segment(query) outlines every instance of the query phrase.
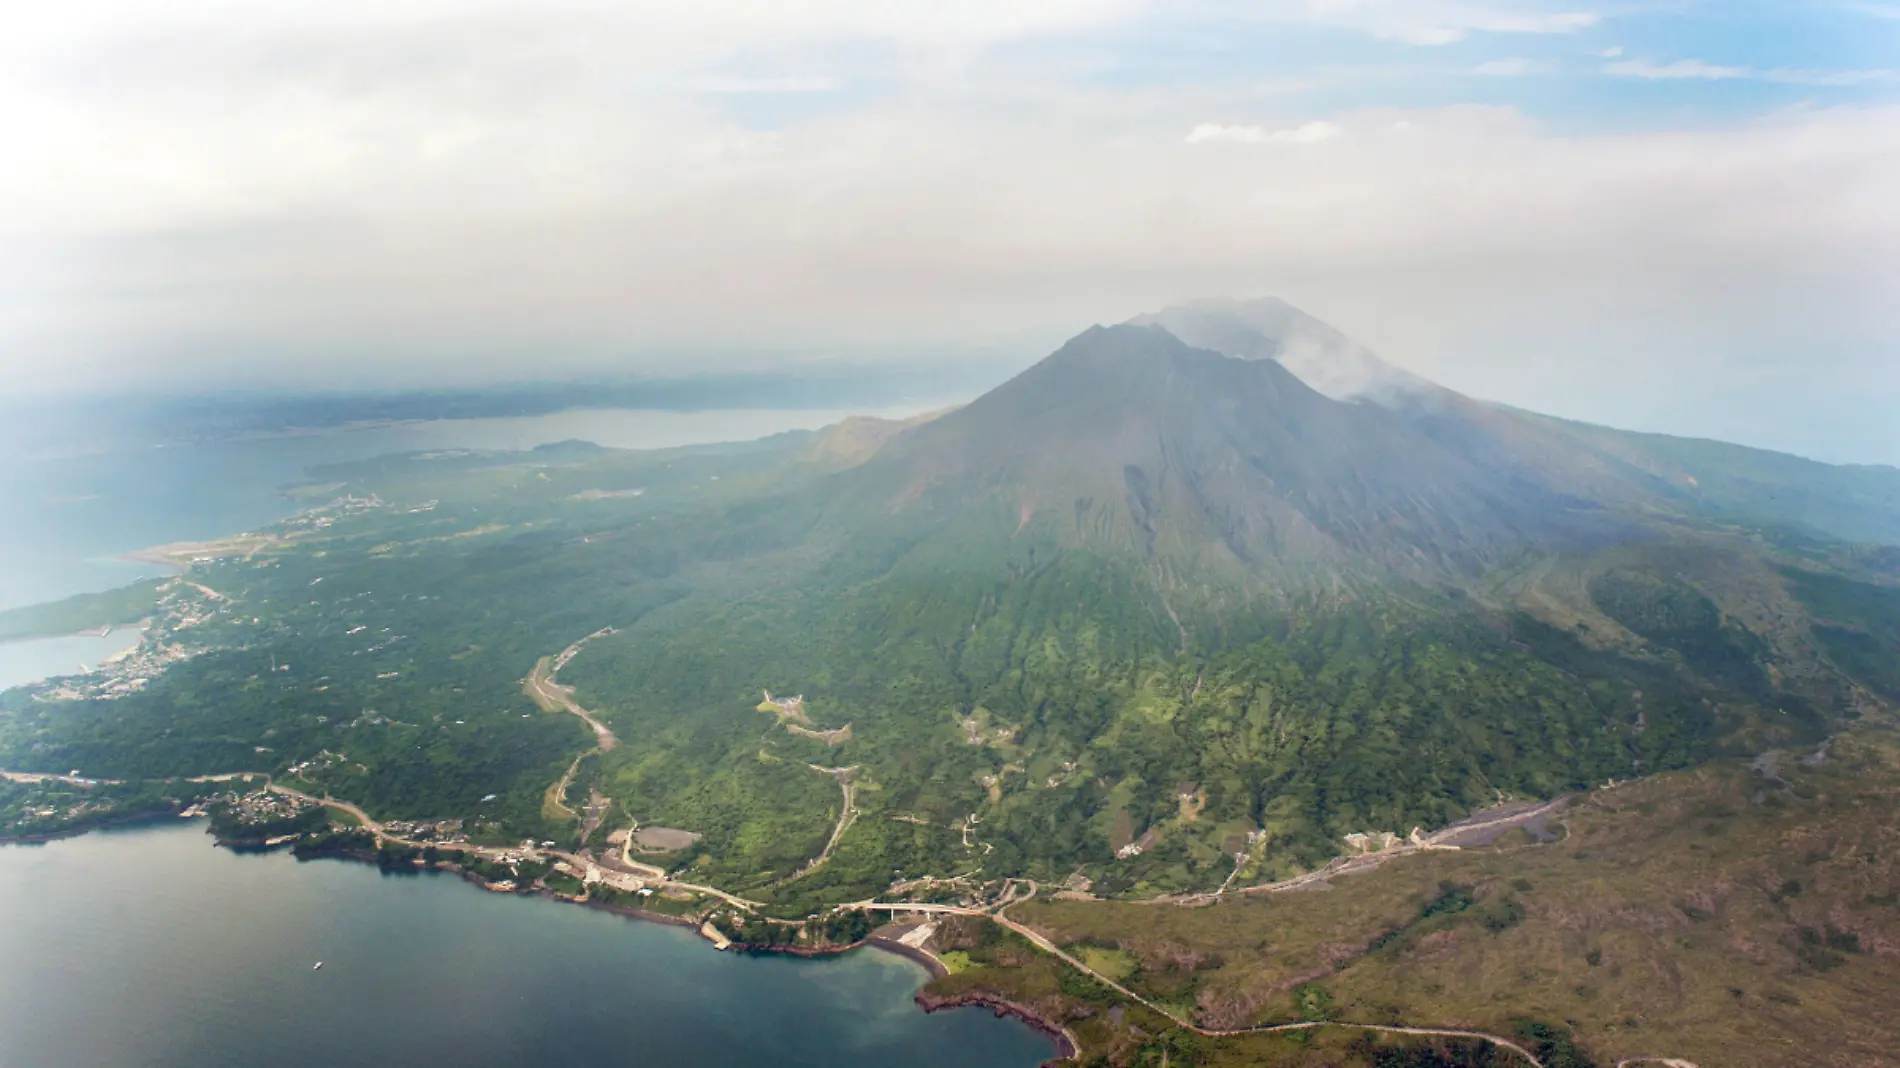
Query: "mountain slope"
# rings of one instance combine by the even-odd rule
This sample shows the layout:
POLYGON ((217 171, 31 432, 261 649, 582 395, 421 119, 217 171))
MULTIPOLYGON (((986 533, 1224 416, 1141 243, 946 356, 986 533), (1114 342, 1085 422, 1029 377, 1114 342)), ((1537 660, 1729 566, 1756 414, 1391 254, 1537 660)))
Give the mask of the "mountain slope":
POLYGON ((1833 538, 1900 546, 1900 469, 1884 465, 1832 465, 1786 454, 1724 442, 1612 429, 1510 409, 1492 408, 1521 426, 1541 429, 1578 451, 1636 467, 1671 485, 1678 498, 1711 515, 1747 522, 1783 525, 1833 538))
POLYGON ((1322 393, 1339 400, 1371 401, 1396 413, 1445 448, 1498 476, 1560 487, 1563 493, 1621 509, 1707 520, 1786 526, 1831 538, 1900 545, 1900 469, 1883 466, 1836 466, 1728 443, 1622 431, 1537 414, 1476 400, 1396 368, 1328 325, 1273 297, 1250 301, 1206 300, 1173 307, 1132 320, 1161 325, 1189 343, 1239 359, 1276 361, 1322 393))
MULTIPOLYGON (((1436 392, 1337 400, 1309 386, 1277 359, 1241 359, 1190 345, 1156 324, 1092 328, 1022 375, 962 408, 916 425, 866 424, 736 446, 635 453, 565 447, 527 454, 427 454, 322 472, 354 496, 322 520, 296 519, 255 556, 194 563, 195 581, 225 597, 183 632, 197 654, 120 700, 0 700, 0 766, 135 778, 304 765, 309 782, 385 817, 477 819, 495 842, 578 838, 544 799, 577 751, 520 691, 536 660, 596 633, 560 676, 623 742, 575 767, 568 808, 599 791, 621 816, 703 835, 689 852, 656 860, 797 915, 886 892, 895 871, 960 878, 973 895, 1009 877, 1091 880, 1100 892, 1143 894, 1286 876, 1335 856, 1345 835, 1441 824, 1507 794, 1538 797, 1825 736, 1847 718, 1884 709, 1900 644, 1893 590, 1875 551, 1747 527, 1752 460, 1724 451, 1723 509, 1699 497, 1706 458, 1436 392), (807 695, 795 718, 759 709, 760 690, 807 695), (807 866, 844 823, 823 865, 807 866)), ((1836 494, 1842 519, 1879 513, 1836 494)))
POLYGON ((1620 526, 1589 503, 1537 482, 1490 470, 1433 440, 1384 407, 1331 401, 1273 361, 1241 361, 1189 346, 1158 326, 1093 327, 1023 374, 967 406, 895 439, 859 470, 862 493, 883 494, 896 512, 984 509, 1006 513, 1017 528, 1050 532, 1064 543, 1155 556, 1170 566, 1213 563, 1285 580, 1400 576, 1424 582, 1471 576, 1527 550, 1588 543, 1620 532, 1620 526))

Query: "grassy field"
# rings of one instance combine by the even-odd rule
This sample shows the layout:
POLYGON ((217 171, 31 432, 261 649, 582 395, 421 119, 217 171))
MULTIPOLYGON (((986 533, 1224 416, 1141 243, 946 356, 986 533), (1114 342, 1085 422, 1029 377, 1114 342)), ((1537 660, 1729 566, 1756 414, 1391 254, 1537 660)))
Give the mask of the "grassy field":
MULTIPOLYGON (((1523 1037, 1533 1024, 1573 1034, 1579 1050, 1569 1063, 1612 1065, 1625 1058, 1666 1055, 1712 1066, 1890 1065, 1900 1043, 1900 746, 1886 730, 1867 729, 1837 737, 1818 760, 1810 750, 1656 777, 1585 795, 1560 822, 1567 836, 1554 845, 1534 846, 1519 831, 1491 846, 1400 858, 1369 874, 1340 878, 1332 889, 1234 897, 1200 909, 1126 902, 1036 901, 1010 912, 1133 990, 1214 1030, 1310 1019, 1459 1028, 1523 1037)), ((1186 1033, 1045 957, 991 935, 991 946, 961 946, 974 965, 939 982, 943 990, 986 988, 1069 1021, 1090 1056, 1115 1064, 1155 1063, 1166 1048, 1172 1065, 1414 1063, 1381 1058, 1353 1028, 1222 1040, 1186 1033)))

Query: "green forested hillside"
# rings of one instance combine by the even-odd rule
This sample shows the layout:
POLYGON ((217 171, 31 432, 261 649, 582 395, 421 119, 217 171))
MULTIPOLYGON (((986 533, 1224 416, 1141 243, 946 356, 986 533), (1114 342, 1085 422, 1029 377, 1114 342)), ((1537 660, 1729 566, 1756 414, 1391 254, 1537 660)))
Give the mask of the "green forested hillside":
POLYGON ((71 681, 0 696, 0 767, 133 779, 251 770, 359 803, 380 818, 460 817, 484 840, 580 839, 546 791, 592 740, 575 716, 545 710, 521 691, 536 662, 605 627, 558 675, 620 742, 579 765, 569 808, 598 789, 612 804, 591 845, 634 822, 695 832, 694 845, 647 860, 800 916, 819 903, 866 899, 899 879, 1019 876, 1136 896, 1289 875, 1340 852, 1344 835, 1437 826, 1503 798, 1543 797, 1765 746, 1811 741, 1899 690, 1900 613, 1879 553, 1808 534, 1793 543, 1604 467, 1592 481, 1524 462, 1485 427, 1464 435, 1383 406, 1328 399, 1276 366, 1190 349, 1154 327, 1093 331, 986 399, 917 426, 782 437, 744 446, 628 453, 570 445, 510 454, 455 452, 396 457, 314 473, 346 497, 208 563, 164 588, 149 646, 172 660, 119 692, 71 681), (765 692, 806 697, 792 717, 760 709, 765 692))
POLYGON ((80 594, 57 602, 13 608, 0 612, 0 642, 71 634, 84 630, 138 622, 151 614, 156 603, 159 580, 149 580, 99 593, 80 594))

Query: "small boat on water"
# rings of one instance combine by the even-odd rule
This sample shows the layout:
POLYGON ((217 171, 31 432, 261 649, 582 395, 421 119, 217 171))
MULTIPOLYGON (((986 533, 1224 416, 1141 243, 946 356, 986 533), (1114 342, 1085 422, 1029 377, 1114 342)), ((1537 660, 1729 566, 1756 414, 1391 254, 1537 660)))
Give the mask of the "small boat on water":
POLYGON ((319 961, 314 964, 312 971, 319 970, 323 967, 323 961, 319 961))

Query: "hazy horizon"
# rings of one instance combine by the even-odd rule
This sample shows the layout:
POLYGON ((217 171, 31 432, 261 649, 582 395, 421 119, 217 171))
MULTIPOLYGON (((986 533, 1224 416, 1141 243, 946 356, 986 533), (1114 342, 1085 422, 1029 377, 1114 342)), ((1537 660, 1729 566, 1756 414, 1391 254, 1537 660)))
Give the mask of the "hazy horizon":
POLYGON ((451 387, 584 378, 1030 362, 1078 331, 1202 296, 1282 296, 1408 370, 1478 398, 1611 426, 1727 440, 1835 461, 1900 463, 1900 308, 1900 166, 1900 8, 1874 3, 1590 6, 1511 0, 1158 5, 1112 0, 1035 5, 675 4, 446 7, 429 2, 271 7, 219 2, 153 7, 86 0, 20 15, 0 52, 0 130, 16 163, 0 174, 0 363, 13 401, 112 393, 451 387))
MULTIPOLYGON (((1010 345, 971 346, 962 365, 918 365, 901 360, 878 362, 873 353, 855 349, 838 354, 721 351, 711 360, 663 363, 646 369, 574 368, 537 377, 462 377, 431 373, 427 378, 336 382, 240 381, 212 389, 196 383, 139 384, 111 389, 10 397, 0 403, 12 429, 0 441, 32 450, 49 437, 72 439, 85 421, 97 415, 217 418, 313 403, 358 404, 408 400, 424 405, 435 396, 549 401, 574 388, 597 385, 652 399, 544 403, 523 410, 542 413, 591 409, 706 411, 777 407, 870 410, 895 404, 961 405, 1035 364, 1061 343, 1020 340, 1010 345), (791 382, 800 386, 794 399, 782 403, 761 390, 791 382)), ((1626 421, 1567 410, 1562 404, 1541 408, 1474 393, 1475 399, 1621 430, 1727 442, 1838 464, 1870 464, 1900 467, 1900 436, 1875 436, 1871 453, 1862 454, 1849 443, 1793 436, 1782 426, 1715 421, 1712 428, 1683 413, 1666 412, 1646 420, 1626 421)), ((376 416, 376 418, 491 418, 495 415, 376 416)), ((314 420, 290 424, 315 427, 341 425, 333 420, 314 420)), ((188 425, 174 422, 153 428, 160 436, 188 425)))

